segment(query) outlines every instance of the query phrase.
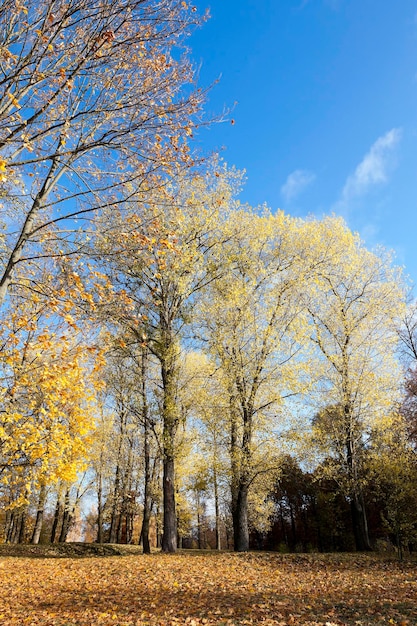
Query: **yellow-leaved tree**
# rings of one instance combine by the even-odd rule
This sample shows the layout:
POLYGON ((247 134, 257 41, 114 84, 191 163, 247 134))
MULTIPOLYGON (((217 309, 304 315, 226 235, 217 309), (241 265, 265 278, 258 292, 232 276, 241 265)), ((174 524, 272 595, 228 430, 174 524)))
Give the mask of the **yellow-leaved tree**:
MULTIPOLYGON (((348 498, 351 506, 353 532, 357 550, 370 549, 363 489, 366 482, 366 455, 371 435, 382 417, 391 413, 399 402, 401 374, 395 356, 397 337, 395 331, 395 322, 403 310, 405 299, 400 270, 392 266, 392 257, 383 250, 370 251, 365 248, 359 237, 351 232, 342 220, 328 219, 319 223, 320 240, 314 245, 327 247, 328 253, 326 263, 319 268, 310 287, 309 307, 311 338, 317 349, 315 368, 317 376, 317 391, 323 407, 317 414, 313 422, 314 435, 319 448, 329 456, 325 469, 339 484, 343 494, 348 498)), ((385 427, 382 420, 379 427, 385 427)))
POLYGON ((149 0, 104 0, 98 3, 93 0, 28 0, 23 3, 16 0, 5 0, 0 7, 0 197, 2 209, 8 217, 4 224, 5 253, 0 271, 0 304, 4 300, 11 281, 21 280, 39 255, 81 251, 79 236, 88 217, 87 226, 93 215, 103 206, 119 206, 132 197, 132 185, 140 197, 142 186, 149 188, 161 176, 190 163, 187 141, 196 122, 195 116, 204 98, 202 90, 190 88, 194 72, 183 43, 192 27, 199 22, 198 14, 184 2, 168 0, 156 4, 149 0), (74 218, 82 220, 75 225, 74 218))
POLYGON ((305 390, 307 366, 306 354, 301 358, 306 341, 306 312, 304 300, 305 282, 311 273, 311 262, 305 259, 304 223, 279 212, 275 216, 266 211, 259 213, 247 208, 234 211, 224 223, 223 246, 213 251, 213 264, 221 263, 223 270, 209 285, 199 304, 199 316, 200 332, 214 364, 217 379, 223 391, 212 400, 216 404, 219 397, 224 399, 223 415, 226 419, 229 445, 231 493, 235 551, 243 551, 249 549, 248 496, 256 481, 261 484, 260 476, 271 476, 279 467, 279 433, 286 425, 284 398, 305 390))
MULTIPOLYGON (((93 359, 91 350, 74 337, 74 330, 65 320, 45 319, 37 304, 23 300, 18 302, 11 316, 2 323, 2 348, 0 352, 1 383, 0 390, 0 465, 1 487, 5 495, 8 508, 16 508, 28 501, 31 492, 39 491, 38 514, 32 540, 37 543, 42 523, 42 514, 48 487, 60 481, 71 483, 76 479, 77 473, 86 463, 89 447, 89 437, 94 427, 94 386, 92 382, 93 359)), ((11 520, 5 535, 10 536, 17 532, 11 520)))
POLYGON ((139 354, 145 345, 149 355, 158 363, 161 389, 160 409, 162 425, 163 486, 164 512, 162 549, 167 552, 175 552, 177 545, 177 524, 175 498, 175 467, 177 451, 178 429, 183 420, 179 398, 181 343, 186 329, 190 327, 196 300, 199 295, 223 268, 220 251, 216 260, 209 251, 220 247, 223 239, 222 224, 232 202, 234 192, 240 180, 240 175, 218 163, 213 163, 207 170, 178 178, 171 184, 149 194, 145 205, 132 204, 128 212, 110 211, 103 216, 107 227, 98 229, 96 240, 96 254, 106 259, 106 274, 114 289, 114 296, 107 309, 108 317, 124 328, 127 334, 126 341, 132 347, 135 342, 139 354))

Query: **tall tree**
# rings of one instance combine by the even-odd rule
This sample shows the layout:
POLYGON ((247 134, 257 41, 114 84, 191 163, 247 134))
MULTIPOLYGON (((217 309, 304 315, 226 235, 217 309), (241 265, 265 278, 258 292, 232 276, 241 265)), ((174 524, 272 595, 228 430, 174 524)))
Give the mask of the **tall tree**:
POLYGON ((221 255, 223 273, 210 284, 201 302, 199 319, 204 342, 214 361, 227 403, 223 410, 228 422, 234 545, 236 551, 246 551, 249 547, 248 504, 249 491, 259 475, 266 473, 274 467, 274 459, 269 454, 273 449, 268 431, 280 429, 279 419, 284 397, 302 389, 304 363, 299 357, 304 330, 304 305, 302 297, 303 281, 310 271, 303 257, 303 225, 280 212, 274 216, 267 213, 260 215, 248 209, 232 213, 224 227, 227 234, 225 246, 214 252, 221 255))
POLYGON ((45 309, 35 297, 32 301, 15 299, 11 301, 8 315, 3 320, 0 337, 0 485, 15 486, 15 507, 21 501, 26 501, 31 489, 40 489, 40 510, 48 486, 60 480, 75 480, 77 471, 84 462, 89 448, 89 436, 94 427, 94 413, 93 358, 88 347, 80 341, 70 315, 67 321, 58 317, 45 315, 45 309))
POLYGON ((222 213, 227 211, 239 175, 215 163, 208 171, 180 178, 168 188, 150 196, 146 207, 140 206, 127 217, 114 212, 106 215, 107 229, 103 236, 97 235, 97 250, 107 256, 112 250, 111 261, 107 263, 107 273, 116 291, 119 308, 113 309, 112 315, 130 332, 131 338, 139 347, 144 344, 160 365, 161 397, 163 468, 164 525, 162 549, 167 552, 175 552, 177 545, 177 520, 175 508, 175 466, 177 433, 183 417, 178 396, 178 389, 180 369, 181 341, 192 317, 191 310, 197 296, 214 277, 219 268, 213 261, 207 262, 209 249, 220 245, 222 213))
POLYGON ((323 443, 322 449, 330 451, 333 462, 327 465, 328 470, 333 467, 334 475, 350 502, 355 543, 358 550, 371 549, 362 487, 366 479, 365 454, 371 430, 377 421, 399 399, 399 369, 394 356, 396 338, 393 321, 405 302, 399 271, 392 267, 390 255, 381 250, 373 253, 365 249, 358 236, 351 233, 342 221, 334 220, 331 226, 326 220, 322 224, 322 238, 329 252, 326 262, 317 273, 308 307, 311 318, 311 337, 318 350, 316 368, 319 378, 318 386, 326 405, 315 421, 317 440, 323 443))

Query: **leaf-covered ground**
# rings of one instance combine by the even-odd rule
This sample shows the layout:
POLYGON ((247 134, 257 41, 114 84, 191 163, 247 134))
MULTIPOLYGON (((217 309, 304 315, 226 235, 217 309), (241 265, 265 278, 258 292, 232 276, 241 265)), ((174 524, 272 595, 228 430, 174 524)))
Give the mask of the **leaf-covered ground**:
POLYGON ((378 624, 417 625, 417 565, 362 555, 286 555, 258 553, 243 554, 182 553, 175 555, 154 554, 150 556, 139 555, 74 558, 35 558, 0 556, 0 625, 113 626, 168 625, 187 624, 191 626, 257 624, 270 625, 369 625, 378 624))

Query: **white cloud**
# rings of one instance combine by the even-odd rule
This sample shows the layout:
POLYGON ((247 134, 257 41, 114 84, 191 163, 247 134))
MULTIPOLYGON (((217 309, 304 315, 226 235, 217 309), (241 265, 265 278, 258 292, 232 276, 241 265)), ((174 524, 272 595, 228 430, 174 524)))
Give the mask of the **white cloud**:
POLYGON ((293 199, 304 191, 306 187, 314 181, 316 177, 314 173, 307 170, 299 170, 295 170, 295 171, 288 175, 287 180, 281 188, 281 193, 285 200, 289 201, 293 199))
POLYGON ((395 128, 378 138, 356 168, 353 174, 348 177, 341 194, 341 202, 346 203, 354 198, 365 195, 372 187, 388 182, 389 174, 394 164, 394 150, 400 141, 402 133, 401 129, 395 128))

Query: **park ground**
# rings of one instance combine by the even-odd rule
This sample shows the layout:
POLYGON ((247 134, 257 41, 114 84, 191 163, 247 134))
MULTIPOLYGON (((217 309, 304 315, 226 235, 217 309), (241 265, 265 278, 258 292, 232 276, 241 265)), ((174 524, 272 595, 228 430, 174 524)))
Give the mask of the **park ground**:
POLYGON ((33 626, 76 626, 207 625, 228 626, 248 624, 275 625, 358 625, 391 624, 415 626, 417 622, 417 563, 372 555, 352 554, 310 555, 285 555, 274 553, 247 553, 181 552, 174 555, 154 554, 147 556, 139 553, 137 548, 95 547, 90 550, 75 545, 63 551, 55 547, 25 546, 13 554, 8 546, 0 546, 0 626, 22 625, 33 626))

